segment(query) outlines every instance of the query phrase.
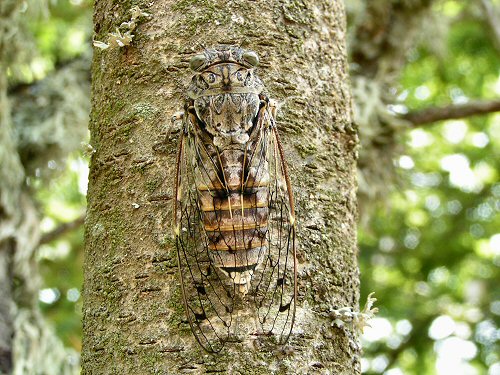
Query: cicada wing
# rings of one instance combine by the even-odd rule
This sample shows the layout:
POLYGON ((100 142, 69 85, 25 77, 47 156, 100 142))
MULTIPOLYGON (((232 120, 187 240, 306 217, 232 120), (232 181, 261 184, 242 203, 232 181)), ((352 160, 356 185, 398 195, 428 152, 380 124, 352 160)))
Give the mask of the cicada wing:
POLYGON ((216 268, 209 252, 208 239, 203 224, 203 214, 200 204, 200 193, 196 187, 207 174, 199 172, 213 167, 200 153, 202 151, 195 137, 186 132, 180 141, 177 162, 175 197, 174 229, 176 237, 176 245, 181 286, 185 310, 189 324, 197 340, 204 349, 210 352, 219 352, 223 347, 225 342, 232 337, 233 325, 233 317, 234 287, 226 281, 216 268))
POLYGON ((297 291, 295 241, 295 217, 293 197, 283 151, 271 112, 263 110, 259 115, 268 125, 263 128, 262 147, 265 151, 265 163, 256 159, 255 162, 267 168, 269 174, 268 197, 267 244, 260 264, 253 280, 253 292, 258 312, 258 317, 263 333, 275 335, 280 344, 285 344, 291 333, 295 317, 295 310, 297 291))

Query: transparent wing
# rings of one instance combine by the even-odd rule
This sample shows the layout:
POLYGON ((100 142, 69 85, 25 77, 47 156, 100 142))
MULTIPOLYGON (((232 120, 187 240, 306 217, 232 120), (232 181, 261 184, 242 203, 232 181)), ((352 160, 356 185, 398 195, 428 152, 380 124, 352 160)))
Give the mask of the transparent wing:
POLYGON ((256 150, 257 157, 252 162, 259 168, 268 168, 269 178, 267 236, 267 245, 260 264, 252 280, 252 294, 256 305, 258 318, 263 334, 276 336, 278 343, 283 344, 287 341, 292 330, 295 316, 296 294, 297 296, 295 241, 295 218, 293 198, 282 146, 275 126, 272 108, 262 108, 259 120, 263 123, 261 140, 256 150))
POLYGON ((204 349, 210 352, 218 352, 223 348, 224 344, 234 336, 232 331, 235 289, 233 284, 222 275, 214 265, 209 253, 208 238, 203 225, 203 214, 200 204, 199 192, 196 187, 202 181, 212 175, 217 175, 216 164, 212 164, 208 155, 203 155, 204 149, 193 135, 185 131, 180 141, 177 158, 175 214, 174 221, 178 262, 183 300, 188 321, 197 340, 204 349))

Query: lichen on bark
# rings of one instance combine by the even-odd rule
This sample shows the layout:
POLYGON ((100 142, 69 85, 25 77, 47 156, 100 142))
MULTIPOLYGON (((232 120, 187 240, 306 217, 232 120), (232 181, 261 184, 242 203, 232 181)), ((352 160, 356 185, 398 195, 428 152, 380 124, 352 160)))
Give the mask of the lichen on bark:
MULTIPOLYGON (((335 309, 358 306, 358 272, 356 258, 356 212, 355 183, 357 134, 352 125, 345 45, 345 17, 341 2, 331 0, 230 2, 216 0, 199 2, 162 0, 157 2, 133 1, 152 18, 136 27, 134 42, 129 47, 95 52, 93 64, 91 143, 94 149, 89 180, 84 293, 84 336, 82 357, 84 374, 115 373, 204 373, 210 371, 233 373, 316 373, 355 374, 360 372, 357 333, 349 327, 332 327, 328 313, 335 309), (207 355, 197 346, 185 320, 177 279, 175 255, 170 225, 174 156, 178 133, 168 131, 170 117, 181 108, 190 74, 188 67, 189 58, 203 48, 220 44, 234 44, 256 51, 260 57, 259 75, 267 87, 269 96, 279 101, 278 127, 284 143, 297 204, 299 279, 299 296, 296 326, 287 348, 259 346, 255 339, 229 345, 219 356, 207 355)), ((98 0, 95 8, 94 23, 99 31, 95 39, 100 40, 125 18, 132 4, 126 1, 118 4, 108 0, 98 0)))

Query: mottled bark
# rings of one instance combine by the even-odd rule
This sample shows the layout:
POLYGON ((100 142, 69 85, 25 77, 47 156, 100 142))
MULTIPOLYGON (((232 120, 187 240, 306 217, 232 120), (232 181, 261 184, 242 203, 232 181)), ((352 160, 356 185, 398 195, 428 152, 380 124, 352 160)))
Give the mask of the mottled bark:
POLYGON ((355 180, 357 135, 352 126, 345 43, 345 17, 341 2, 332 0, 227 2, 223 1, 124 1, 98 0, 95 7, 94 24, 97 40, 106 41, 109 33, 130 17, 129 9, 136 4, 151 17, 140 17, 131 46, 95 51, 93 65, 91 143, 95 151, 91 159, 86 226, 83 347, 83 374, 168 374, 221 372, 247 374, 322 374, 356 374, 360 372, 357 333, 349 327, 335 328, 327 314, 336 308, 358 305, 358 272, 356 260, 356 213, 355 180), (171 229, 172 187, 177 136, 168 132, 171 115, 181 108, 190 75, 187 62, 193 54, 215 44, 234 44, 256 51, 260 57, 259 74, 269 92, 282 106, 278 114, 278 127, 284 143, 297 204, 299 279, 299 298, 296 325, 286 351, 276 347, 258 348, 253 340, 232 344, 219 355, 207 355, 196 343, 185 320, 177 276, 175 251, 171 229))

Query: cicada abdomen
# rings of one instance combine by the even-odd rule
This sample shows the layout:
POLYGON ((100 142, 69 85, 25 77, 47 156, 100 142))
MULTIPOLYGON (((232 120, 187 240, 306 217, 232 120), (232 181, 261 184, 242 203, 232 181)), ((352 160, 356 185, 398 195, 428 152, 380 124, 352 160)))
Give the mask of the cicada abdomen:
POLYGON ((190 66, 195 73, 188 91, 188 97, 183 118, 183 133, 179 143, 175 192, 174 223, 183 298, 189 323, 199 343, 209 351, 219 351, 226 341, 242 339, 245 334, 258 334, 275 335, 282 344, 287 340, 293 326, 296 296, 295 222, 293 199, 283 154, 274 122, 275 108, 272 102, 262 94, 263 84, 253 71, 259 60, 254 52, 230 46, 225 46, 207 50, 191 59, 190 66), (259 327, 238 333, 236 326, 247 327, 239 313, 251 301, 259 327))

